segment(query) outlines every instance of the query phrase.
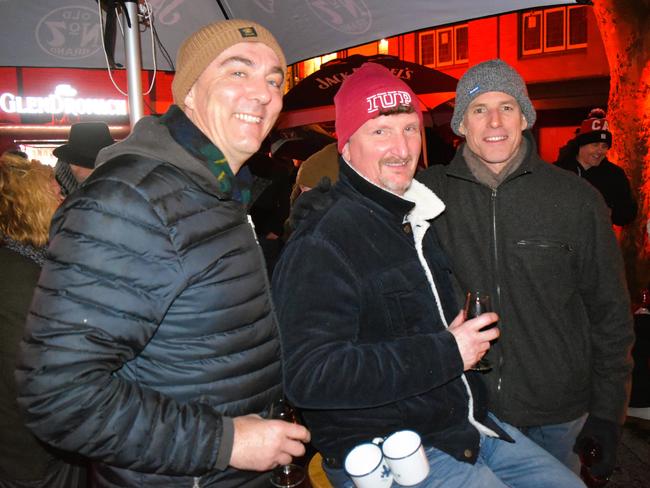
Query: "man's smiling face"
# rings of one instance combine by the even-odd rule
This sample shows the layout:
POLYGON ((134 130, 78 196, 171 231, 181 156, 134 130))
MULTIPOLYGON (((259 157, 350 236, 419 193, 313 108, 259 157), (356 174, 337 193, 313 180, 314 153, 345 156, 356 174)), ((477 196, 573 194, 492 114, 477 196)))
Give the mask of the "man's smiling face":
POLYGON ((498 173, 512 160, 517 153, 522 141, 522 132, 527 126, 527 122, 515 98, 503 92, 487 92, 478 96, 469 104, 459 128, 459 132, 465 136, 468 147, 491 171, 498 173))
POLYGON ((202 73, 187 94, 185 101, 185 112, 188 117, 224 154, 235 174, 246 160, 256 152, 276 121, 282 107, 282 88, 284 76, 280 61, 274 51, 263 43, 253 42, 243 42, 234 45, 220 53, 202 73))

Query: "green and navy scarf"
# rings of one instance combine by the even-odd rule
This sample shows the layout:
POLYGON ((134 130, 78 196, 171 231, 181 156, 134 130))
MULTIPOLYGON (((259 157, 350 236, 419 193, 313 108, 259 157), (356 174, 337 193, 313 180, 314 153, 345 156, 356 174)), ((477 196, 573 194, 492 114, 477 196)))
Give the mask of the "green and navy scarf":
POLYGON ((168 111, 161 117, 162 124, 166 125, 174 140, 191 154, 206 163, 206 165, 215 176, 220 191, 234 200, 248 206, 251 201, 251 188, 253 177, 248 168, 244 165, 238 173, 234 175, 223 153, 195 126, 178 106, 172 105, 168 111))

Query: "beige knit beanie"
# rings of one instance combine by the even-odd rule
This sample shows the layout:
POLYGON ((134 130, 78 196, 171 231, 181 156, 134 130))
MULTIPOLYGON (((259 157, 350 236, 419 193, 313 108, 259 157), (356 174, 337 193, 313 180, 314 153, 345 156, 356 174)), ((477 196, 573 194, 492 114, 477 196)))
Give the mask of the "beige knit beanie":
POLYGON ((339 168, 339 154, 337 148, 337 143, 333 142, 312 155, 301 164, 297 172, 296 179, 290 198, 291 205, 301 193, 300 185, 306 186, 312 188, 316 187, 323 177, 328 177, 333 185, 338 180, 339 168))
POLYGON ((282 68, 286 73, 286 60, 282 49, 270 31, 259 24, 252 21, 241 19, 231 19, 213 23, 205 26, 188 37, 181 46, 178 52, 176 62, 176 72, 172 84, 172 90, 174 101, 181 109, 185 108, 184 99, 195 82, 210 63, 223 51, 236 44, 243 42, 260 42, 271 48, 279 58, 282 68))

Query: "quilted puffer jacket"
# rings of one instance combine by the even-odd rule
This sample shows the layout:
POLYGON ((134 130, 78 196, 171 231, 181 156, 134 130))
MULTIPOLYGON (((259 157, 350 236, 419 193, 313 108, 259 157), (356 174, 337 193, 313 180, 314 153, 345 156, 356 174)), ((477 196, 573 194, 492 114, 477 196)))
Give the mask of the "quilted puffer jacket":
POLYGON ((83 187, 66 201, 53 220, 48 260, 41 275, 29 316, 16 376, 19 387, 19 402, 26 412, 27 424, 39 438, 57 447, 95 459, 94 486, 109 487, 237 486, 269 483, 261 474, 228 469, 234 433, 232 417, 260 412, 280 394, 281 375, 279 345, 264 263, 244 206, 220 191, 206 164, 192 156, 172 138, 162 119, 144 118, 128 139, 100 154, 100 165, 83 187))

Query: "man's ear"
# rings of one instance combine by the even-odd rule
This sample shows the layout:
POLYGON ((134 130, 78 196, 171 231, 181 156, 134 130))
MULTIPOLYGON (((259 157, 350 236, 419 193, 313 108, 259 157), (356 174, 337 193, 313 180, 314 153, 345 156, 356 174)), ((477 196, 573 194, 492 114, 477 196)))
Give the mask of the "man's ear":
POLYGON ((524 114, 522 113, 521 117, 522 121, 522 125, 521 130, 523 131, 527 129, 528 123, 526 118, 524 114))
POLYGON ((464 121, 461 121, 459 125, 458 131, 461 135, 466 136, 466 130, 464 125, 464 121))
POLYGON ((341 153, 343 157, 343 158, 346 162, 350 162, 350 155, 349 142, 350 141, 346 142, 341 153))
POLYGON ((195 103, 194 105, 195 97, 194 93, 195 85, 194 83, 186 95, 184 101, 185 108, 186 107, 190 109, 193 110, 195 109, 195 103))

